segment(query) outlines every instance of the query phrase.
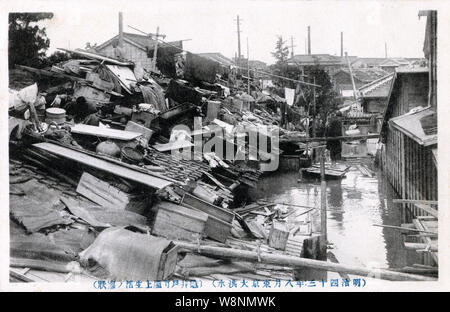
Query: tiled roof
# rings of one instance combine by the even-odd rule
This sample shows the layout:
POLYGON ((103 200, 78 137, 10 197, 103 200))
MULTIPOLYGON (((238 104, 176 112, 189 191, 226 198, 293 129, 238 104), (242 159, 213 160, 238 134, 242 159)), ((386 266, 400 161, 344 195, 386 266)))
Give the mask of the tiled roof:
MULTIPOLYGON (((156 40, 151 39, 149 36, 130 33, 124 32, 123 35, 125 40, 128 40, 132 42, 138 47, 142 49, 151 49, 154 47, 156 40)), ((172 42, 168 42, 166 43, 160 42, 158 44, 158 46, 162 47, 169 46, 175 46, 181 49, 182 49, 182 41, 176 41, 172 42)), ((96 47, 96 50, 100 50, 107 46, 119 38, 119 35, 117 35, 107 41, 96 47)))
POLYGON ((312 54, 310 55, 307 54, 303 55, 294 55, 294 57, 289 59, 288 63, 292 64, 305 65, 313 65, 317 64, 322 65, 340 65, 345 64, 345 59, 344 59, 340 57, 327 54, 312 54))
POLYGON ((391 85, 394 77, 394 73, 393 73, 386 76, 371 82, 359 88, 359 91, 363 97, 388 97, 391 85))
MULTIPOLYGON (((389 74, 385 71, 381 69, 373 68, 352 68, 352 73, 354 78, 359 81, 366 83, 369 83, 381 78, 389 74)), ((344 72, 348 74, 350 74, 349 69, 347 68, 342 68, 342 69, 338 71, 335 75, 339 73, 340 72, 344 72)))
POLYGON ((234 64, 232 60, 224 56, 220 53, 216 53, 199 53, 198 55, 209 59, 217 62, 223 65, 229 66, 234 64))

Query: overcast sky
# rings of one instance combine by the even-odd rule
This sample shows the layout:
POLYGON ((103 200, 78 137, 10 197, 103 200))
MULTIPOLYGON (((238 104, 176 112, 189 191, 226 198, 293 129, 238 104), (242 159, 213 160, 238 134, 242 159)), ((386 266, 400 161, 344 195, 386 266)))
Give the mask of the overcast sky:
POLYGON ((132 6, 107 5, 111 2, 89 1, 90 5, 71 6, 66 4, 64 8, 53 8, 54 18, 46 22, 47 34, 51 41, 51 52, 58 48, 84 48, 86 42, 101 44, 118 33, 118 11, 123 11, 125 32, 136 32, 126 25, 133 26, 146 32, 156 32, 156 26, 167 36, 165 40, 192 39, 184 43, 184 48, 192 52, 219 52, 228 57, 233 57, 237 51, 236 14, 241 17, 241 43, 242 55, 247 56, 246 39, 248 38, 250 50, 250 58, 260 60, 270 64, 274 62, 271 53, 274 49, 277 34, 282 35, 290 46, 290 36, 294 36, 295 54, 304 54, 307 34, 307 25, 311 26, 312 53, 340 54, 340 32, 344 31, 344 52, 362 57, 384 57, 385 41, 388 46, 388 57, 423 57, 422 49, 425 29, 425 18, 418 19, 419 4, 402 2, 344 1, 336 2, 310 1, 211 1, 197 1, 135 2, 132 6))

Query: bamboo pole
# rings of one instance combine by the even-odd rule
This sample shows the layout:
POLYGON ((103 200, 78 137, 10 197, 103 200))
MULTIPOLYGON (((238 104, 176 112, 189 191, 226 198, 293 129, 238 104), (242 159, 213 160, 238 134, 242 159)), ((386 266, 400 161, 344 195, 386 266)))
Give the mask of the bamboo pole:
POLYGON ((382 269, 372 270, 365 268, 335 263, 286 255, 279 255, 262 252, 256 252, 239 249, 200 245, 186 242, 176 242, 175 244, 185 250, 204 255, 227 258, 231 258, 255 262, 260 262, 266 264, 270 264, 293 267, 297 268, 302 267, 348 274, 395 281, 437 281, 437 279, 428 277, 391 271, 382 269))
POLYGON ((402 230, 407 231, 411 231, 423 233, 438 235, 439 234, 434 232, 422 230, 414 228, 408 228, 396 226, 387 225, 373 224, 373 226, 389 228, 394 229, 402 230))

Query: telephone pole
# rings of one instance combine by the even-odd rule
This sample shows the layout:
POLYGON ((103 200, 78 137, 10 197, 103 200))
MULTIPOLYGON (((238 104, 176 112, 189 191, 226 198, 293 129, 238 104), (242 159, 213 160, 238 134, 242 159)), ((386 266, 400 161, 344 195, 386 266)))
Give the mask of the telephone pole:
POLYGON ((291 36, 291 58, 295 57, 294 56, 294 47, 297 47, 295 46, 294 45, 293 40, 294 40, 293 36, 291 36))
POLYGON ((241 50, 240 35, 241 31, 240 30, 240 22, 243 20, 240 20, 239 15, 237 15, 237 19, 235 20, 237 23, 237 29, 238 45, 238 60, 240 60, 241 56, 241 50))
POLYGON ((248 86, 248 95, 250 95, 250 73, 249 56, 249 48, 248 37, 246 38, 247 44, 247 69, 248 83, 247 88, 248 86))

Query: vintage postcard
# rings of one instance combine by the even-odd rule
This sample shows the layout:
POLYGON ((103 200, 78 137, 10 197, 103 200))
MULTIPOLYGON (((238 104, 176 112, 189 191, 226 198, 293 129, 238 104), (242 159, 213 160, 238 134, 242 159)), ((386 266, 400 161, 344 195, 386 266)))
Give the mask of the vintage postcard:
POLYGON ((450 120, 448 103, 449 4, 441 1, 129 1, 5 1, 1 5, 1 74, 2 158, 1 273, 1 291, 186 292, 191 294, 178 300, 175 306, 271 306, 270 298, 223 299, 212 303, 194 298, 197 291, 237 292, 364 291, 449 291, 449 169, 447 124, 450 120))

